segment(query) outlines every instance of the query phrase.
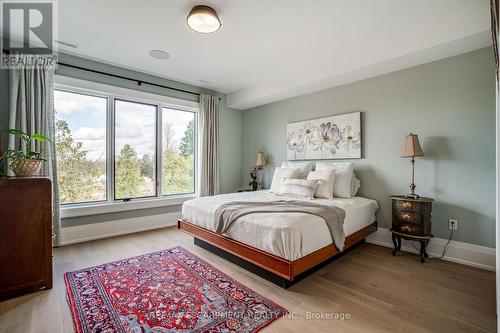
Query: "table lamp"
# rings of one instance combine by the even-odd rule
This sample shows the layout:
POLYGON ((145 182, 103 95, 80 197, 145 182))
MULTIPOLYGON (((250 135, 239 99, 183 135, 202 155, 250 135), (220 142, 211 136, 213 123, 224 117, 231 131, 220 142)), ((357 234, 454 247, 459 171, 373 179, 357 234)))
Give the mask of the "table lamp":
POLYGON ((412 178, 411 183, 409 187, 412 192, 405 197, 410 198, 416 199, 419 198, 419 195, 415 194, 415 190, 416 186, 414 182, 414 173, 415 157, 420 156, 424 156, 422 149, 419 142, 418 135, 410 133, 410 134, 406 136, 405 141, 405 146, 401 157, 406 158, 411 157, 411 162, 412 178))
POLYGON ((264 188, 263 184, 262 171, 263 167, 266 165, 266 161, 264 153, 261 149, 258 153, 256 162, 255 166, 259 173, 259 177, 258 190, 262 190, 264 188))

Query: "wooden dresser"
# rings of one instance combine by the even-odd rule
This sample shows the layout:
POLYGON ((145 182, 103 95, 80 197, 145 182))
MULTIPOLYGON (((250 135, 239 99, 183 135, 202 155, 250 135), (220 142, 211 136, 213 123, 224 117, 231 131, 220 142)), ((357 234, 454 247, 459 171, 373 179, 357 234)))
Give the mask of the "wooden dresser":
POLYGON ((401 249, 401 239, 415 240, 420 242, 420 257, 422 263, 428 256, 426 250, 427 246, 430 240, 433 236, 431 232, 432 224, 432 205, 433 199, 422 197, 414 199, 404 196, 397 195, 391 196, 392 204, 392 227, 390 230, 392 233, 392 238, 394 245, 393 256, 401 249))
POLYGON ((52 289, 52 236, 51 183, 49 179, 44 177, 15 177, 13 178, 0 178, 0 299, 23 293, 37 290, 41 288, 52 289))

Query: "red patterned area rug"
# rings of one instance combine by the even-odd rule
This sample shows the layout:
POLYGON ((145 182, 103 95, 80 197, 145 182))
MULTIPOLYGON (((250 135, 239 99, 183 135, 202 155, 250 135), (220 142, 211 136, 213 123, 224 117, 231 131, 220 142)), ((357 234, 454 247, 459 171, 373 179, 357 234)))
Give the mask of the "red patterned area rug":
POLYGON ((237 282, 180 246, 171 249, 122 260, 64 274, 69 302, 77 333, 100 332, 104 333, 119 332, 169 332, 256 332, 287 313, 286 309, 237 282))

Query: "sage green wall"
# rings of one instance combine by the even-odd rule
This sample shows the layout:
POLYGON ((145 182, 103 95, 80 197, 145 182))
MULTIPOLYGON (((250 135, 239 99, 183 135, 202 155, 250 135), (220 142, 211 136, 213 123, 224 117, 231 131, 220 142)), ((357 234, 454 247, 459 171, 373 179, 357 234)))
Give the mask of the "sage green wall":
POLYGON ((416 175, 417 193, 434 198, 433 215, 433 232, 436 237, 445 238, 449 237, 448 218, 459 219, 458 230, 454 236, 456 240, 495 248, 495 85, 493 56, 492 49, 486 48, 469 53, 318 92, 297 97, 243 111, 243 141, 242 186, 249 182, 248 170, 255 160, 259 147, 263 148, 269 159, 265 172, 266 185, 270 184, 274 168, 286 159, 286 123, 362 110, 363 159, 354 160, 362 184, 360 195, 377 200, 380 206, 377 218, 380 226, 390 227, 391 215, 389 194, 407 194, 410 177, 410 160, 400 158, 404 136, 410 132, 418 133, 425 156, 416 160, 416 175))

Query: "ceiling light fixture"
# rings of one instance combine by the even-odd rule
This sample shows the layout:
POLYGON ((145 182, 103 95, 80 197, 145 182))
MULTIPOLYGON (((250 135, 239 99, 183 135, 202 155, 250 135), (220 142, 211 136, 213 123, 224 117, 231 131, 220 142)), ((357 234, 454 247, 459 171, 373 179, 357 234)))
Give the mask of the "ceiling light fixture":
POLYGON ((158 59, 165 60, 170 58, 170 54, 162 50, 160 50, 154 49, 156 50, 151 50, 149 53, 151 57, 158 59))
POLYGON ((206 34, 215 32, 219 30, 221 26, 220 20, 215 10, 208 6, 203 5, 199 5, 192 8, 187 18, 187 23, 190 28, 195 31, 206 34))

